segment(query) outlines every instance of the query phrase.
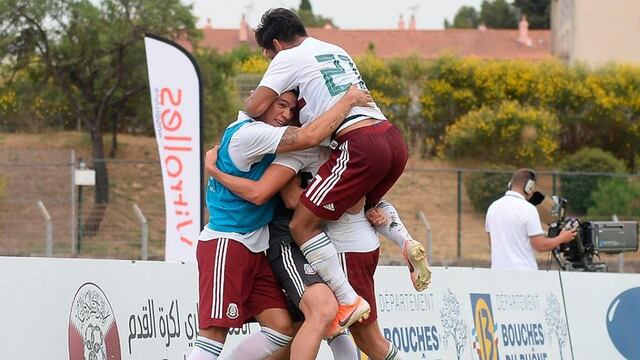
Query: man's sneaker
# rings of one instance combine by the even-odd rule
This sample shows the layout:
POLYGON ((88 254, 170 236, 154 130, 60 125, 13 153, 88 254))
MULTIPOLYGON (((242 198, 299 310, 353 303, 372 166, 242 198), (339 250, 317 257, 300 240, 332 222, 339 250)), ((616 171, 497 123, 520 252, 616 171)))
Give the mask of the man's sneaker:
POLYGON ((429 285, 431 281, 431 270, 428 263, 425 250, 423 245, 417 241, 413 240, 406 240, 403 246, 403 256, 409 268, 412 282, 417 292, 424 291, 429 285))
POLYGON ((340 333, 348 328, 356 322, 361 322, 365 320, 369 317, 371 309, 370 306, 366 300, 360 296, 357 296, 357 298, 351 305, 346 305, 338 304, 338 313, 327 333, 327 337, 330 338, 340 333))

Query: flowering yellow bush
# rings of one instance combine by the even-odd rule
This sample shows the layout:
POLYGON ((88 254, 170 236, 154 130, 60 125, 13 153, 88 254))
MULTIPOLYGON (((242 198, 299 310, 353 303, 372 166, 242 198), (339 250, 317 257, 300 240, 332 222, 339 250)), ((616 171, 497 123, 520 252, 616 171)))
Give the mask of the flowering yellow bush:
POLYGON ((250 74, 263 74, 268 67, 269 63, 267 59, 260 55, 252 55, 241 63, 239 66, 239 73, 250 74))
POLYGON ((515 101, 505 101, 495 108, 485 107, 470 112, 446 129, 445 144, 442 149, 450 158, 462 158, 483 160, 490 159, 495 162, 523 166, 530 166, 536 164, 551 163, 558 148, 558 136, 560 125, 555 115, 548 111, 521 105, 515 101))

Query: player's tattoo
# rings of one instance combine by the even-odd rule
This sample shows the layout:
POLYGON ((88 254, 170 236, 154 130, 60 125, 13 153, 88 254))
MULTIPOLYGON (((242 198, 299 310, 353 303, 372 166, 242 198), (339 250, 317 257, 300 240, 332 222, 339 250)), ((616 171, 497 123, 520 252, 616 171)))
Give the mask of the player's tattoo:
POLYGON ((285 131, 281 139, 279 144, 282 145, 292 145, 296 143, 298 138, 298 132, 299 128, 291 126, 289 126, 285 131))

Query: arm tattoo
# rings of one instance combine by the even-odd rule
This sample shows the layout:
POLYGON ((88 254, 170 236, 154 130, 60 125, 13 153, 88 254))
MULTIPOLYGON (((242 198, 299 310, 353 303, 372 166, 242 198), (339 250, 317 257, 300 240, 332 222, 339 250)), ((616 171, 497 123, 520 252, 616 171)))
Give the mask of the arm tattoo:
POLYGON ((330 129, 332 133, 342 122, 347 116, 351 110, 351 108, 347 108, 339 114, 336 117, 333 122, 329 125, 329 129, 330 129))
POLYGON ((279 145, 292 145, 296 143, 298 139, 298 131, 299 129, 297 127, 289 126, 285 131, 280 141, 279 145))

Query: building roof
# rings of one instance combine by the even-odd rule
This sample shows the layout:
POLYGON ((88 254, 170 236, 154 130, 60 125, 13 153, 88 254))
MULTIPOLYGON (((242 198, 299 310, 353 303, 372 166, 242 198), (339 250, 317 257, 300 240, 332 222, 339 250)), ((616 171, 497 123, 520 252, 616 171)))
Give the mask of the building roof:
MULTIPOLYGON (((377 55, 384 58, 402 57, 415 54, 425 58, 432 59, 437 57, 444 52, 449 52, 461 56, 472 56, 485 59, 522 59, 537 60, 551 57, 551 32, 547 30, 530 30, 527 35, 530 41, 518 41, 519 35, 519 30, 475 29, 417 30, 350 30, 319 28, 308 28, 308 33, 312 37, 339 45, 343 48, 352 56, 356 57, 365 54, 372 44, 377 55)), ((203 36, 199 43, 200 47, 214 48, 221 52, 225 53, 243 44, 247 44, 253 48, 258 48, 251 33, 247 36, 247 41, 240 41, 239 29, 220 29, 205 27, 203 31, 203 36)), ((189 48, 189 44, 182 44, 189 48)))

